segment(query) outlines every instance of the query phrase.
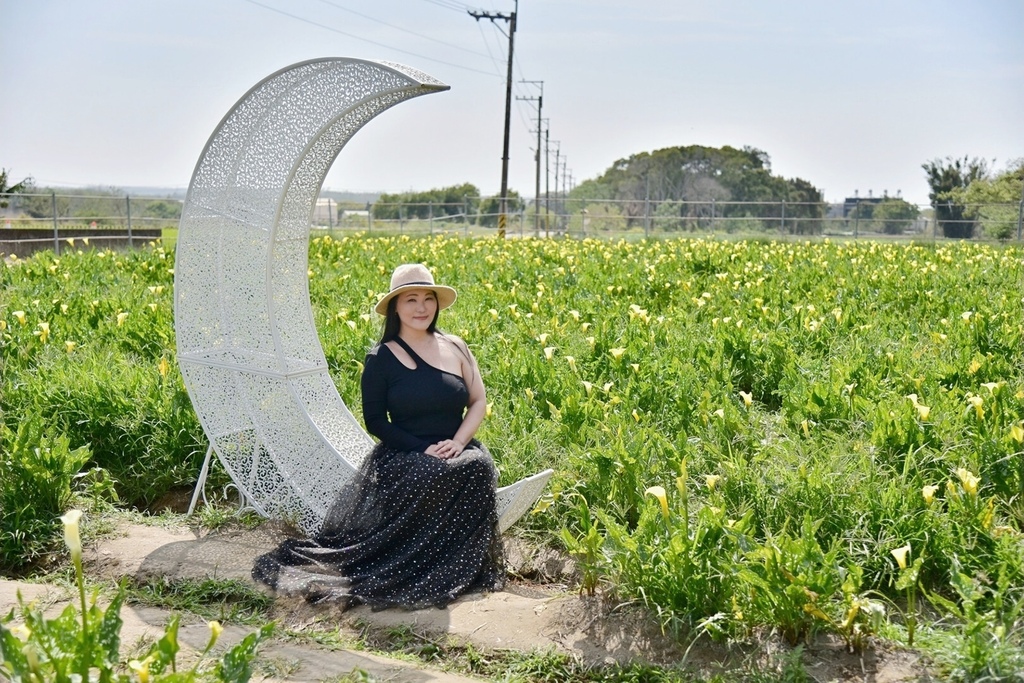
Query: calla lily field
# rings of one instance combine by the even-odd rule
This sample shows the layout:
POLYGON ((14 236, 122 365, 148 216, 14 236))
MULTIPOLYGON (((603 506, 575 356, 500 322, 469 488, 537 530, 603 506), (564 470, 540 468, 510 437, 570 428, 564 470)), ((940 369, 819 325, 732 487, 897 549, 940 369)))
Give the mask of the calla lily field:
MULTIPOLYGON (((1024 252, 1018 244, 682 239, 637 241, 496 239, 323 234, 309 245, 309 290, 321 342, 340 394, 358 416, 361 361, 381 331, 372 307, 397 263, 421 262, 458 291, 458 302, 440 315, 440 328, 468 340, 480 364, 488 394, 488 416, 478 436, 494 452, 504 485, 548 466, 557 471, 550 488, 518 529, 574 556, 581 590, 645 606, 671 632, 740 641, 772 630, 793 645, 827 633, 859 651, 874 638, 926 651, 950 680, 1007 679, 1024 668, 1024 252)), ((79 243, 58 256, 47 252, 0 266, 0 448, 0 569, 21 572, 60 544, 61 516, 76 499, 103 496, 142 508, 172 489, 191 489, 207 446, 176 368, 173 321, 173 253, 156 244, 131 252, 100 251, 79 243)))

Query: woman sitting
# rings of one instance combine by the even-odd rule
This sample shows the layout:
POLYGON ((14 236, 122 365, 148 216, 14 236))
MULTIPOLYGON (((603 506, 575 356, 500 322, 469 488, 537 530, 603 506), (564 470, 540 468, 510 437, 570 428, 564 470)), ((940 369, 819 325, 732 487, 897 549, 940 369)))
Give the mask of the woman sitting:
POLYGON ((364 421, 368 431, 380 440, 350 483, 343 488, 315 539, 288 539, 272 552, 257 558, 252 577, 286 594, 301 594, 311 601, 336 600, 348 604, 367 603, 375 608, 444 606, 466 591, 500 589, 504 583, 504 564, 495 508, 497 474, 491 455, 474 436, 486 413, 485 389, 475 359, 463 340, 437 330, 438 313, 456 301, 456 290, 435 283, 429 270, 421 264, 404 264, 393 272, 390 291, 376 303, 375 311, 385 317, 382 337, 366 356, 361 383, 364 421))

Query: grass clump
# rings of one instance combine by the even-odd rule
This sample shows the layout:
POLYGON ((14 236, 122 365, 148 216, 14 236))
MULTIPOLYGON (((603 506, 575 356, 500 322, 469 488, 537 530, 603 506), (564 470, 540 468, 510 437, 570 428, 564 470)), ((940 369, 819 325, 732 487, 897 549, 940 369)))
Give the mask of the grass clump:
POLYGON ((145 580, 130 580, 125 586, 127 602, 194 614, 204 619, 253 625, 267 621, 274 599, 249 582, 236 579, 217 579, 213 578, 191 579, 187 578, 169 579, 165 577, 145 580))

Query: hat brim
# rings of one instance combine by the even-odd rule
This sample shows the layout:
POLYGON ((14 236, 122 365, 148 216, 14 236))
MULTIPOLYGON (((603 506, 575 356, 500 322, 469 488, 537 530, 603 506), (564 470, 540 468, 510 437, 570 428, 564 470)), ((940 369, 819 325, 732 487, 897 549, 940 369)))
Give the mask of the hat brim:
POLYGON ((411 290, 421 290, 426 289, 434 292, 438 303, 438 310, 443 310, 451 306, 455 301, 457 297, 457 291, 449 286, 437 285, 411 284, 398 287, 384 295, 376 304, 374 310, 381 315, 386 315, 388 302, 403 292, 411 290))

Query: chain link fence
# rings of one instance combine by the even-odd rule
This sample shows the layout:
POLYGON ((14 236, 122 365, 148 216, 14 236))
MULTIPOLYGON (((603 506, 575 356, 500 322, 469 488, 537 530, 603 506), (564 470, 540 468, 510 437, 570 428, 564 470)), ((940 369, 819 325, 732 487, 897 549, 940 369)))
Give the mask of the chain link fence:
MULTIPOLYGON (((657 238, 714 234, 742 237, 829 237, 849 239, 931 239, 1021 240, 1021 226, 1024 221, 1024 203, 976 204, 960 207, 960 212, 944 211, 947 206, 917 206, 895 198, 851 199, 843 203, 778 202, 607 200, 556 199, 518 204, 508 215, 508 235, 515 237, 627 238, 632 237, 657 238), (942 217, 952 214, 962 216, 954 219, 942 217)), ((376 203, 354 212, 342 210, 333 224, 315 223, 320 228, 386 233, 432 234, 441 232, 471 235, 492 233, 498 222, 495 198, 469 198, 457 203, 376 203)))
POLYGON ((52 192, 30 192, 0 195, 0 253, 24 256, 43 249, 51 249, 58 254, 67 247, 87 245, 99 248, 129 248, 162 238, 165 230, 176 230, 183 201, 168 198, 134 197, 127 195, 95 194, 67 194, 52 192))
MULTIPOLYGON (((920 240, 968 239, 983 240, 1022 240, 1024 202, 959 206, 916 206, 897 198, 854 198, 842 203, 702 201, 604 200, 555 197, 530 202, 516 197, 509 200, 507 235, 513 238, 565 237, 619 239, 712 235, 752 238, 829 237, 847 239, 920 240)), ((166 247, 173 248, 183 199, 106 194, 60 194, 53 191, 0 195, 0 237, 0 252, 21 256, 50 247, 57 253, 71 245, 87 244, 100 248, 129 247, 162 238, 166 247)), ((455 234, 465 236, 496 235, 499 200, 494 197, 466 197, 460 202, 393 203, 379 202, 362 205, 327 198, 319 200, 310 218, 317 232, 360 232, 370 234, 455 234)))

